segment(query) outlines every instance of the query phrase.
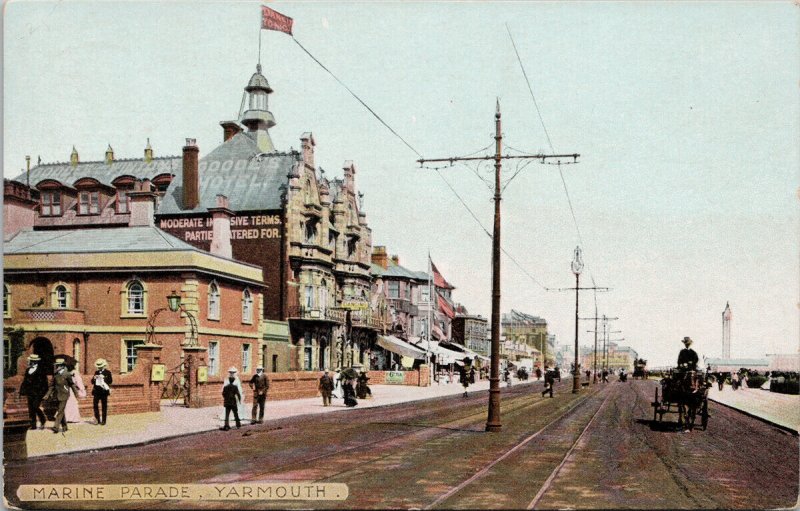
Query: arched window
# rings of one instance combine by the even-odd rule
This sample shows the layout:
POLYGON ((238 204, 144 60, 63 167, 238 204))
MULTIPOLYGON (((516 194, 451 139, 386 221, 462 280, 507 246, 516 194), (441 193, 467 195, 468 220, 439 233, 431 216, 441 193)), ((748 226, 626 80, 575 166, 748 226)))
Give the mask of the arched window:
POLYGON ((3 316, 7 318, 10 317, 11 305, 11 294, 10 290, 8 286, 4 284, 3 287, 3 316))
POLYGON ((219 289, 218 285, 214 282, 209 285, 208 292, 208 318, 210 319, 219 320, 220 316, 220 296, 219 289))
POLYGON ((144 315, 145 311, 144 300, 144 288, 141 282, 136 279, 127 285, 127 314, 144 315))
POLYGON ((68 304, 68 295, 66 287, 64 285, 60 285, 55 288, 55 306, 58 308, 67 308, 68 304))
POLYGON ((244 289, 242 297, 242 322, 248 324, 252 324, 252 316, 253 300, 250 292, 248 289, 244 289))

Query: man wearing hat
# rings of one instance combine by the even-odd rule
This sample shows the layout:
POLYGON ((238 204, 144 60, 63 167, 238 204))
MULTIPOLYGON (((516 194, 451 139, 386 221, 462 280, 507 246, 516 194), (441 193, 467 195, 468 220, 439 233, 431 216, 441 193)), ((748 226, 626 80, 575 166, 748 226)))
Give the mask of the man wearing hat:
POLYGON ((42 400, 48 390, 48 381, 44 369, 40 364, 41 360, 38 354, 31 354, 28 358, 28 367, 26 371, 18 395, 27 397, 29 416, 31 425, 30 429, 37 429, 37 417, 41 424, 40 429, 44 429, 46 418, 40 407, 42 400))
POLYGON ((93 387, 92 391, 94 415, 98 425, 105 425, 107 416, 107 401, 111 391, 110 385, 112 384, 113 380, 111 372, 107 368, 108 364, 105 359, 99 358, 95 364, 96 370, 92 379, 93 387), (100 410, 100 405, 102 405, 102 416, 100 410))
POLYGON ((269 379, 264 373, 263 366, 259 365, 256 369, 256 374, 254 374, 249 382, 249 385, 254 394, 251 418, 251 423, 263 423, 263 420, 265 404, 269 387, 269 379), (255 417, 258 410, 258 419, 255 417))
POLYGON ((677 364, 679 369, 695 370, 699 359, 697 353, 693 349, 689 348, 693 341, 688 336, 683 338, 683 342, 686 347, 680 351, 677 364))
POLYGON ((318 388, 322 396, 323 402, 323 406, 329 406, 331 402, 331 398, 334 388, 334 384, 333 380, 329 374, 329 372, 326 368, 322 377, 320 377, 318 388))
POLYGON ((52 429, 54 433, 59 433, 61 427, 65 433, 68 429, 65 414, 65 408, 70 395, 70 388, 77 395, 78 389, 75 385, 70 372, 66 370, 64 358, 57 358, 55 361, 55 370, 53 378, 53 384, 48 393, 54 395, 58 401, 58 405, 57 412, 55 416, 54 425, 52 429))

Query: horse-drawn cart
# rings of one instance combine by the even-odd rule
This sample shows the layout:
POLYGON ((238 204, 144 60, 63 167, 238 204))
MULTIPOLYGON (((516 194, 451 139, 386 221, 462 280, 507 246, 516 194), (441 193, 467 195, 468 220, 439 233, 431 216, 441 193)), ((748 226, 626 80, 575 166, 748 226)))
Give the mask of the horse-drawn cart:
POLYGON ((702 430, 706 430, 708 422, 708 389, 710 385, 706 380, 705 375, 696 371, 670 371, 670 373, 660 381, 660 385, 656 388, 654 401, 651 405, 654 409, 654 421, 662 421, 665 413, 678 413, 678 426, 688 431, 694 428, 697 415, 700 414, 702 430), (659 399, 659 388, 661 392, 661 399, 659 399))

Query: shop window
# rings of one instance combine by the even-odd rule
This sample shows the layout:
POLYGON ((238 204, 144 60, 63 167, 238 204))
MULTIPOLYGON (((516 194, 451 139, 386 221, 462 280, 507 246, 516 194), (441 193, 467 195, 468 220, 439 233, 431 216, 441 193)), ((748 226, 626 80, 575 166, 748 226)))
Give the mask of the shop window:
POLYGON ((243 293, 242 300, 242 322, 246 324, 252 324, 252 318, 253 300, 251 294, 249 290, 245 289, 243 293))
POLYGON ((213 282, 209 285, 208 292, 208 319, 216 320, 220 320, 220 294, 218 285, 213 282))
POLYGON ((99 192, 95 191, 81 191, 79 195, 78 214, 83 215, 94 215, 99 214, 99 192))
POLYGON ((128 373, 134 369, 138 360, 137 350, 137 346, 145 344, 143 340, 124 340, 123 343, 124 353, 124 357, 122 365, 123 372, 128 373))
POLYGON ((242 344, 242 374, 251 373, 251 344, 242 344))
POLYGON ((41 216, 61 216, 62 212, 61 205, 61 193, 58 191, 43 191, 40 196, 41 210, 41 216))
POLYGON ((208 355, 209 365, 208 370, 210 375, 217 375, 219 372, 219 343, 216 341, 210 341, 209 344, 208 355))

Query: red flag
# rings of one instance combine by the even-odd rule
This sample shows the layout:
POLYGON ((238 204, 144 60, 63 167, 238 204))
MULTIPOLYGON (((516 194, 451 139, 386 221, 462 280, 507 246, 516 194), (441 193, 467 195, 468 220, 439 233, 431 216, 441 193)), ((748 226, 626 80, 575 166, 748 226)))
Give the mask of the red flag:
POLYGON ((262 11, 262 17, 261 28, 264 29, 279 31, 292 35, 292 29, 293 19, 277 12, 274 10, 262 5, 261 7, 262 11))

